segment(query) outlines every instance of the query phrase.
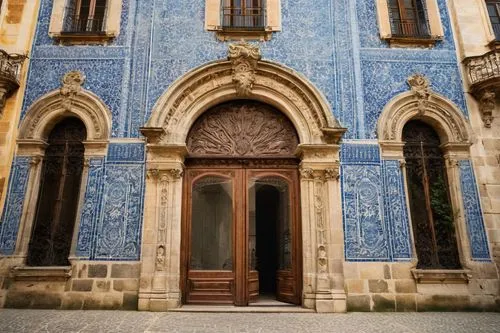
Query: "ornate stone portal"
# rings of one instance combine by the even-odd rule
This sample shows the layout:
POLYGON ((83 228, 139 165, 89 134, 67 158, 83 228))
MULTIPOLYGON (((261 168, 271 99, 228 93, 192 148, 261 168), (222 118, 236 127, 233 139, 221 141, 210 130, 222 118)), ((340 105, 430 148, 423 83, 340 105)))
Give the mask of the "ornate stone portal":
POLYGON ((269 104, 280 110, 294 125, 300 141, 295 156, 301 159, 301 206, 303 285, 302 306, 321 312, 346 312, 346 302, 342 264, 343 258, 343 239, 340 190, 338 171, 339 141, 346 129, 340 127, 323 95, 309 82, 292 70, 272 62, 260 60, 260 52, 256 46, 240 43, 229 47, 229 61, 213 62, 192 71, 177 81, 160 99, 155 106, 151 118, 141 131, 147 138, 147 176, 142 249, 142 262, 139 301, 139 310, 161 311, 181 306, 180 274, 182 185, 183 162, 188 153, 186 141, 192 151, 220 151, 226 155, 244 155, 253 151, 272 153, 287 148, 280 144, 279 135, 286 135, 286 130, 280 127, 279 114, 264 124, 254 115, 255 129, 264 129, 273 140, 256 142, 248 139, 249 128, 237 133, 226 133, 235 143, 221 148, 213 138, 209 138, 209 119, 230 130, 251 112, 251 102, 247 110, 238 110, 232 119, 222 119, 214 113, 213 118, 209 115, 204 123, 195 124, 200 115, 208 109, 227 101, 243 97, 269 104), (188 142, 189 130, 199 132, 207 138, 202 142, 188 142))

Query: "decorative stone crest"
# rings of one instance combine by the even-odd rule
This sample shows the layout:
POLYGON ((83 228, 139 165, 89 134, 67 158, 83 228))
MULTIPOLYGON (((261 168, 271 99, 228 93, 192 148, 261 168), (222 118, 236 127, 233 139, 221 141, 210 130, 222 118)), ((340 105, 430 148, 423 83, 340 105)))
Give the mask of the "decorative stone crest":
POLYGON ((236 91, 238 96, 249 96, 251 93, 255 79, 255 71, 258 62, 261 58, 261 53, 259 47, 245 42, 242 42, 234 44, 230 44, 228 48, 228 58, 232 64, 232 80, 236 86, 236 91))
POLYGON ((60 92, 63 97, 61 104, 66 111, 71 111, 72 102, 73 98, 82 90, 82 86, 84 82, 86 77, 82 72, 78 71, 70 71, 63 76, 62 82, 62 86, 60 92))
POLYGON ((165 247, 162 245, 161 245, 157 247, 156 258, 155 263, 155 267, 157 271, 163 271, 165 268, 165 247))
POLYGON ((490 128, 493 120, 493 111, 495 108, 495 100, 496 96, 495 92, 488 90, 482 94, 482 95, 479 102, 480 102, 480 110, 482 114, 482 119, 484 123, 485 127, 490 128))
POLYGON ((417 98, 418 102, 418 109, 420 114, 423 114, 427 108, 430 95, 430 89, 429 87, 430 83, 428 79, 424 75, 420 74, 416 74, 409 77, 407 81, 413 92, 417 98))

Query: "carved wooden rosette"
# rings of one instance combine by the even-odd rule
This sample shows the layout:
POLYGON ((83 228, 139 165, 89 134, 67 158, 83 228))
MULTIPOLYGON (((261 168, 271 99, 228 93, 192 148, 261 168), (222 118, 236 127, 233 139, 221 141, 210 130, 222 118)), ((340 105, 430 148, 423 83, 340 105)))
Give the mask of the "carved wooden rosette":
POLYGON ((194 124, 188 136, 187 148, 191 156, 213 156, 236 157, 271 157, 282 156, 293 157, 298 143, 298 137, 292 124, 283 114, 268 105, 253 101, 235 101, 220 105, 203 114, 194 124))

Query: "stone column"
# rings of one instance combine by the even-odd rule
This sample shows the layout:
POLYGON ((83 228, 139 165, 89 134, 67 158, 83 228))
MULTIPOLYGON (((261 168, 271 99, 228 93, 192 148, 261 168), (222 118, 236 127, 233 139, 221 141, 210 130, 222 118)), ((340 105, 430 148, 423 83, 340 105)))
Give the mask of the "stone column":
POLYGON ((303 295, 303 303, 305 307, 314 309, 318 312, 346 312, 346 296, 344 288, 343 262, 344 258, 343 251, 343 233, 339 175, 339 145, 301 145, 299 149, 302 157, 301 168, 301 196, 303 240, 303 272, 304 276, 303 295))
MULTIPOLYGON (((181 213, 182 203, 182 178, 184 166, 183 162, 186 152, 185 145, 163 145, 158 142, 148 143, 147 160, 147 174, 145 194, 144 224, 143 231, 141 272, 138 309, 149 311, 165 311, 169 309, 179 307, 181 303, 180 278, 181 213)), ((148 141, 152 139, 148 135, 148 141)))

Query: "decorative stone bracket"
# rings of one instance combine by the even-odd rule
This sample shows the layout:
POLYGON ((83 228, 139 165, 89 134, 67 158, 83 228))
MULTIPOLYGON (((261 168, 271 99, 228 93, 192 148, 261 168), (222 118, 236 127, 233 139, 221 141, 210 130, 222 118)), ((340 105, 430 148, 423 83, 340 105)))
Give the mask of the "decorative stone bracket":
POLYGON ((22 64, 27 57, 26 55, 14 54, 9 54, 0 48, 0 119, 3 114, 3 111, 7 97, 11 95, 15 90, 19 88, 20 82, 20 73, 22 64))

